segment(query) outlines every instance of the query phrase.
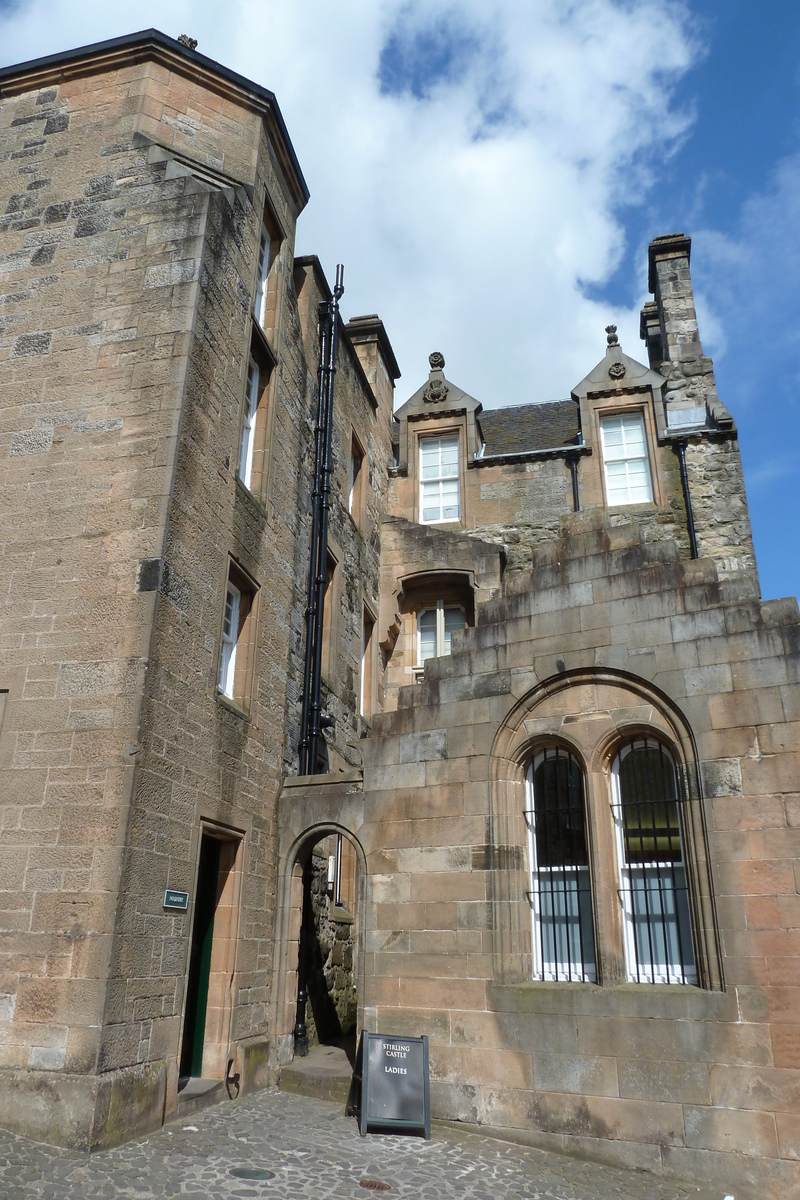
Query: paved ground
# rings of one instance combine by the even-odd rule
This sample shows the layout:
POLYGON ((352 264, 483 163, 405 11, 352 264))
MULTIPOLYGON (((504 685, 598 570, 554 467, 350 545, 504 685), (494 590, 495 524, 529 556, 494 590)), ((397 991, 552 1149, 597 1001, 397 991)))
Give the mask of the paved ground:
POLYGON ((0 1195, 5 1200, 224 1200, 241 1197, 256 1200, 359 1200, 386 1195, 386 1200, 693 1200, 722 1200, 720 1191, 676 1185, 639 1173, 618 1170, 503 1143, 448 1127, 434 1126, 432 1141, 407 1136, 359 1135, 355 1120, 344 1116, 341 1105, 273 1091, 265 1091, 233 1104, 210 1108, 191 1119, 166 1127, 149 1138, 92 1156, 77 1155, 0 1132, 0 1195), (232 1175, 234 1168, 264 1168, 272 1178, 253 1180, 232 1175), (388 1189, 365 1186, 369 1182, 388 1185, 388 1189))

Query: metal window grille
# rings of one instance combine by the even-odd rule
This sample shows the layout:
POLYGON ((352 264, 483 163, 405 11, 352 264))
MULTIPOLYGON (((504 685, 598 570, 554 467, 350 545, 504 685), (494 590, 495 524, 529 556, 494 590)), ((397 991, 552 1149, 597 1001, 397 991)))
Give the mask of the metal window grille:
POLYGON ((612 768, 613 803, 620 871, 620 892, 624 916, 628 976, 633 982, 695 984, 697 979, 693 948, 687 879, 683 851, 678 777, 672 758, 658 741, 643 739, 629 744, 619 752, 612 768))
POLYGON ((594 935, 582 772, 576 759, 567 751, 554 746, 537 753, 528 771, 525 818, 528 829, 531 884, 529 895, 532 910, 535 976, 542 980, 594 981, 596 977, 594 935))

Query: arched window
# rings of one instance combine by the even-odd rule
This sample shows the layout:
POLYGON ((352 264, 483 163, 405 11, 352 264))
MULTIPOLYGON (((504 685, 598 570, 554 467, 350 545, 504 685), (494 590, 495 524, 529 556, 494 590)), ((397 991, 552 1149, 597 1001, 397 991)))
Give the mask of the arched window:
POLYGON ((593 921, 582 771, 576 759, 564 749, 553 747, 542 750, 534 758, 527 773, 527 804, 525 815, 528 831, 535 977, 546 980, 594 981, 596 977, 593 921))
POLYGON ((611 780, 625 930, 625 946, 629 980, 650 983, 696 983, 697 977, 693 947, 682 833, 677 772, 671 756, 657 740, 641 739, 624 746, 613 761, 611 780))

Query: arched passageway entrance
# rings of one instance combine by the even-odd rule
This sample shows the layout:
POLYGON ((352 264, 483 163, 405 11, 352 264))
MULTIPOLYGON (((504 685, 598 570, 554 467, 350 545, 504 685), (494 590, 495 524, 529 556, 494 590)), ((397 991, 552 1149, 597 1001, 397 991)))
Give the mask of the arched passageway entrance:
POLYGON ((363 823, 363 795, 360 776, 288 780, 279 802, 279 853, 277 938, 273 984, 273 1033, 271 1059, 274 1068, 283 1069, 295 1059, 297 1041, 301 1055, 304 1035, 311 1048, 344 1042, 351 1053, 363 1024, 364 988, 364 947, 367 883, 366 856, 359 837, 363 823))
POLYGON ((359 956, 358 867, 355 845, 343 832, 330 832, 313 844, 306 844, 293 869, 292 886, 293 910, 299 901, 300 917, 297 943, 297 1008, 294 1032, 294 1055, 303 1058, 314 1045, 339 1046, 353 1062, 358 1021, 358 976, 359 956))

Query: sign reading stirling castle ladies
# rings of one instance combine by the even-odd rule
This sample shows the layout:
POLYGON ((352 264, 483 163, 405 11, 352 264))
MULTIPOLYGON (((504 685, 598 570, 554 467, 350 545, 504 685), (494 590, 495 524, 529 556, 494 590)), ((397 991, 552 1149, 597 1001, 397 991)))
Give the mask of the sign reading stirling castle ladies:
POLYGON ((360 1131, 363 1137, 369 1130, 418 1132, 430 1139, 429 1057, 427 1037, 407 1038, 364 1032, 359 1050, 362 1072, 360 1131))

